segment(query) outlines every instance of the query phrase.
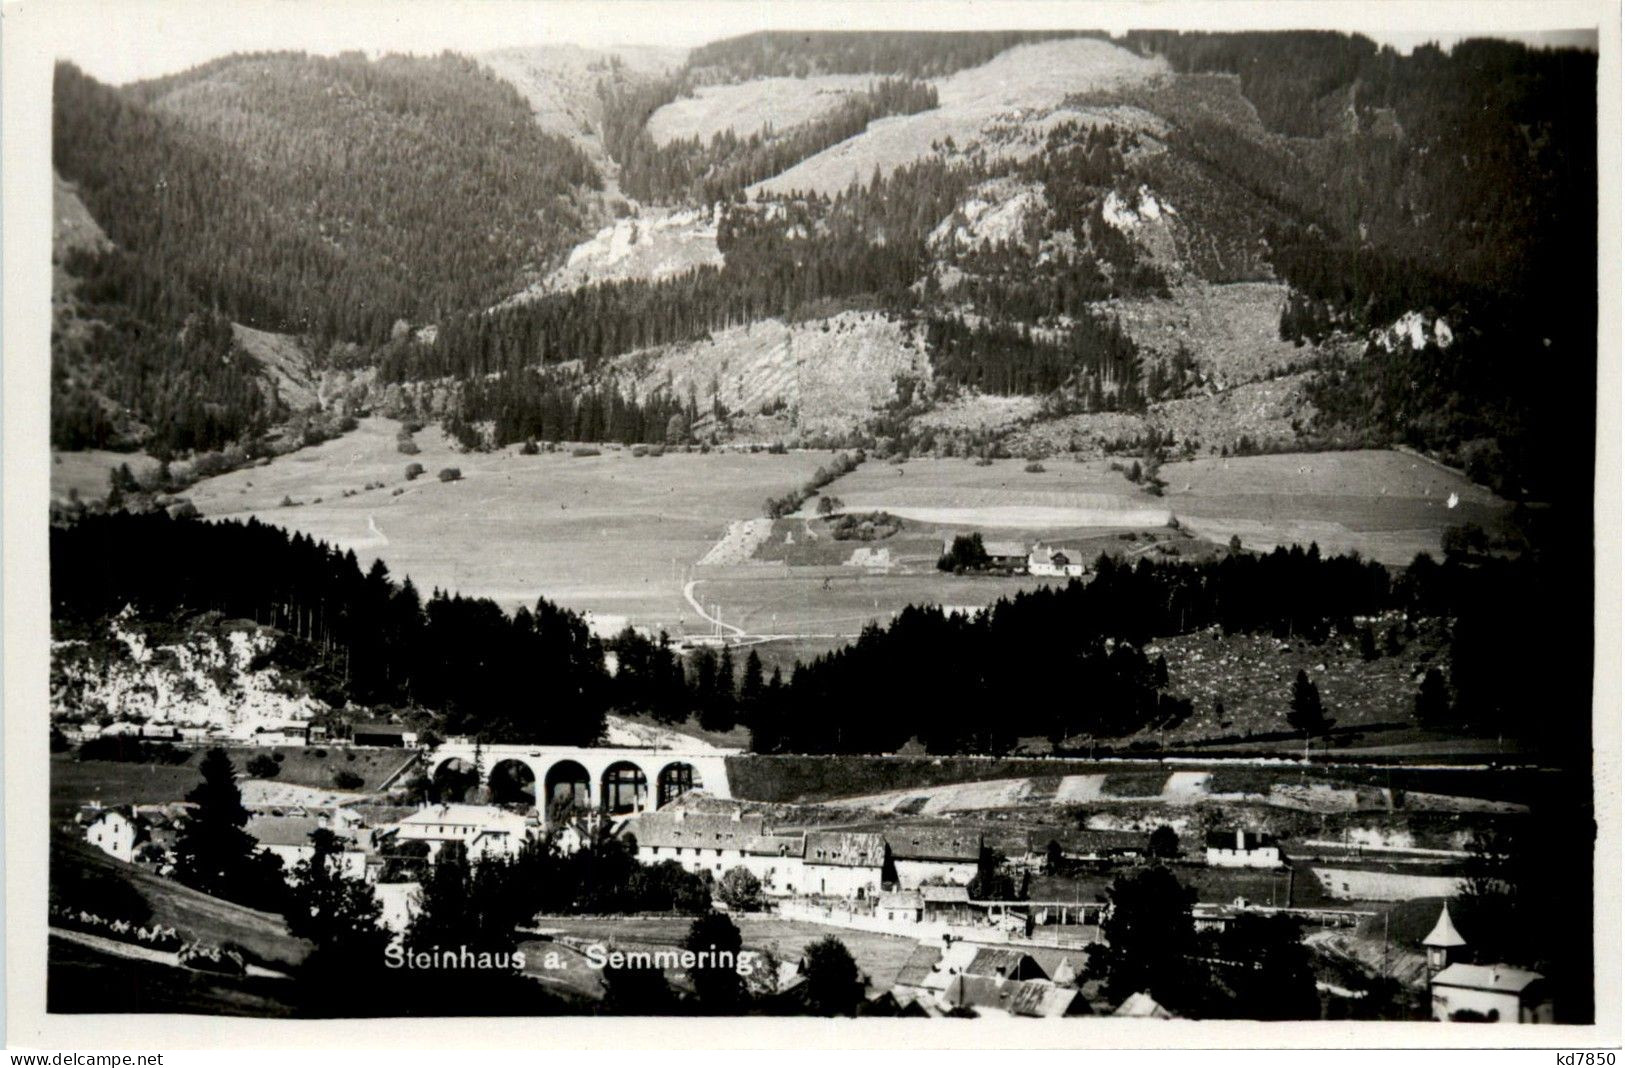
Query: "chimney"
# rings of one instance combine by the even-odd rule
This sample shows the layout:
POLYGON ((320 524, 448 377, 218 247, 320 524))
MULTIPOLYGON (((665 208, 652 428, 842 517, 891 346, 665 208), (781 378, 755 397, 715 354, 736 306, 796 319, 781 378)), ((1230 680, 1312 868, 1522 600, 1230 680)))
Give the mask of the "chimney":
POLYGON ((1243 853, 1246 849, 1245 839, 1246 832, 1242 829, 1238 827, 1235 833, 1236 837, 1236 850, 1243 853))

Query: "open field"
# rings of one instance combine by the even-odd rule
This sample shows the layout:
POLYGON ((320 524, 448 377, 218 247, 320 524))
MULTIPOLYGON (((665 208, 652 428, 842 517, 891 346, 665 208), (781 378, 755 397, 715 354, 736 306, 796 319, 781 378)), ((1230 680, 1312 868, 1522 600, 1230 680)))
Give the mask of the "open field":
POLYGON ((929 524, 1035 531, 1082 528, 1141 529, 1165 526, 1171 512, 1167 504, 1142 491, 1104 461, 1074 462, 1058 459, 1047 462, 1043 472, 1029 473, 1021 459, 998 460, 984 467, 969 459, 921 458, 900 465, 873 460, 832 483, 824 492, 840 498, 846 511, 887 511, 902 518, 929 524))
POLYGON ((747 633, 781 636, 856 636, 868 621, 886 622, 907 604, 935 604, 975 610, 1018 592, 1062 579, 950 575, 933 570, 914 574, 869 574, 858 568, 799 568, 765 567, 757 569, 727 569, 713 579, 700 572, 695 596, 706 606, 719 605, 723 622, 743 628, 747 633))
POLYGON ((1492 531, 1505 524, 1512 505, 1451 471, 1409 454, 1386 449, 1190 460, 1165 464, 1160 475, 1168 484, 1161 499, 1143 493, 1104 460, 1080 462, 1051 459, 1042 473, 1027 473, 1023 460, 1003 460, 984 467, 961 459, 920 459, 897 465, 871 461, 827 487, 851 511, 883 510, 922 524, 948 524, 1013 529, 1100 527, 1128 529, 1160 526, 1173 514, 1187 530, 1221 545, 1235 533, 1249 550, 1268 551, 1279 545, 1318 543, 1325 554, 1354 551, 1391 565, 1407 564, 1420 551, 1438 554, 1441 535, 1448 526, 1476 523, 1492 531))
POLYGON ((1168 483, 1165 500, 1188 528, 1220 543, 1237 534, 1246 548, 1265 552, 1281 544, 1317 542, 1324 554, 1354 551, 1389 564, 1407 564, 1419 552, 1439 553, 1440 538, 1445 527, 1475 523, 1492 531, 1504 525, 1513 507, 1487 490, 1429 461, 1390 449, 1286 454, 1237 458, 1207 458, 1164 465, 1162 476, 1168 483))
POLYGON ((72 490, 83 500, 106 498, 110 489, 109 470, 123 464, 128 464, 133 474, 140 476, 157 468, 159 461, 144 453, 93 449, 89 450, 63 451, 53 450, 50 474, 50 492, 52 500, 67 500, 72 490))
POLYGON ((873 75, 840 74, 797 78, 784 77, 760 78, 745 83, 704 86, 656 110, 648 119, 647 129, 657 146, 697 137, 706 144, 717 134, 730 130, 743 139, 769 126, 780 136, 794 127, 821 118, 844 102, 852 94, 861 92, 881 78, 873 75))
POLYGON ((493 599, 510 608, 545 596, 572 608, 675 629, 696 622, 682 598, 682 569, 704 555, 733 519, 760 514, 763 500, 805 482, 828 455, 821 453, 763 454, 714 453, 633 457, 630 450, 604 446, 599 456, 575 457, 566 452, 521 456, 516 447, 486 454, 459 453, 434 429, 418 433, 419 456, 396 452, 397 423, 377 418, 364 420, 357 432, 260 466, 200 482, 189 495, 206 517, 256 517, 355 551, 364 568, 381 557, 397 580, 408 575, 425 595, 434 587, 493 599), (412 483, 403 478, 409 462, 421 462, 428 473, 412 483), (461 481, 442 483, 434 477, 445 466, 461 469, 461 481), (381 489, 362 490, 369 481, 385 483, 381 489), (284 496, 301 504, 281 508, 284 496))

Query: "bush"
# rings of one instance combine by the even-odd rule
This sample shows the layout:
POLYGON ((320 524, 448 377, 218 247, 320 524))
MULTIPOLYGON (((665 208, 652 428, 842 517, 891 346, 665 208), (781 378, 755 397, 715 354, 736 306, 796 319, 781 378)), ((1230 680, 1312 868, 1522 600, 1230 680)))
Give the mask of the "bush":
POLYGON ((1046 469, 1042 463, 1034 461, 1026 464, 1023 470, 1027 473, 1043 473, 1046 469))
POLYGON ((531 456, 538 455, 540 451, 538 444, 533 440, 527 440, 518 452, 522 455, 531 456))
POLYGON ((448 467, 440 470, 437 477, 442 482, 451 482, 460 480, 462 476, 459 468, 448 467))
POLYGON ((296 505, 296 502, 290 497, 292 496, 285 495, 280 502, 280 507, 292 507, 296 505))
POLYGON ((418 455, 421 451, 420 447, 410 438, 403 438, 397 441, 397 449, 399 453, 407 455, 418 455))
POLYGON ((735 866, 725 873, 718 885, 718 896, 731 909, 739 911, 754 911, 762 906, 762 887, 759 879, 743 866, 735 866))
POLYGON ((245 766, 249 777, 259 779, 268 779, 273 778, 281 771, 277 760, 260 753, 250 759, 245 766))
POLYGON ((408 481, 414 480, 425 473, 425 468, 422 463, 415 462, 408 465, 405 469, 405 476, 408 481))
POLYGON ((571 455, 575 457, 593 457, 601 455, 601 450, 587 446, 581 446, 571 449, 571 455))
POLYGON ((339 769, 333 776, 334 783, 338 788, 351 790, 360 788, 365 780, 358 774, 348 769, 339 769))

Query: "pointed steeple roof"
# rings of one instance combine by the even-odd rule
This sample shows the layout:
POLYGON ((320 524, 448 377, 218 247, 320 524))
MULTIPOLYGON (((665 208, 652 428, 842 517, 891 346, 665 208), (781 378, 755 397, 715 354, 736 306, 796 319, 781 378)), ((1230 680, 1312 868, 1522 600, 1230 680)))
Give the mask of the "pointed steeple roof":
POLYGON ((1422 942, 1425 947, 1452 948, 1466 945, 1465 939, 1461 936, 1454 925, 1446 903, 1442 908, 1440 917, 1431 932, 1422 942))

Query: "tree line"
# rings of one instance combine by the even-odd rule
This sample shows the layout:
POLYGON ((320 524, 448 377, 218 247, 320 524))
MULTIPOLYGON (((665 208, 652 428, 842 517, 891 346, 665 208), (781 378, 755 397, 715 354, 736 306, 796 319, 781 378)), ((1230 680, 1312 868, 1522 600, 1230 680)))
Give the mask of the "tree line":
MULTIPOLYGON (((684 659, 668 638, 627 631, 605 642, 593 637, 580 617, 545 600, 509 614, 491 600, 434 593, 425 603, 408 580, 396 585, 380 561, 364 573, 353 555, 255 521, 218 523, 119 513, 87 516, 51 531, 53 629, 65 638, 132 605, 141 619, 177 619, 209 611, 282 629, 285 638, 265 662, 296 675, 327 703, 426 709, 440 714, 445 730, 499 742, 593 744, 611 711, 679 722, 697 714, 705 727, 724 732, 743 722, 757 752, 892 752, 916 737, 933 752, 1006 753, 1020 737, 1120 736, 1183 722, 1191 703, 1169 689, 1167 662, 1143 652, 1150 640, 1210 628, 1319 643, 1387 610, 1452 621, 1449 678, 1424 681, 1416 709, 1426 725, 1538 737, 1556 750, 1584 752, 1589 744, 1591 659, 1588 623, 1562 608, 1573 591, 1574 568, 1530 555, 1511 560, 1456 554, 1440 564, 1424 554, 1400 574, 1352 555, 1323 558, 1315 547, 1228 556, 1200 563, 1097 560, 1093 580, 1023 592, 972 617, 911 605, 884 627, 871 623, 854 643, 767 677, 753 649, 740 665, 730 649, 703 649, 684 659), (1506 620, 1566 620, 1569 626, 1512 627, 1506 620), (1057 679, 1080 699, 1053 701, 1057 679), (546 700, 522 700, 544 679, 546 700), (617 672, 606 671, 605 652, 615 653, 617 672)), ((1337 713, 1305 695, 1301 729, 1316 729, 1337 713)))

